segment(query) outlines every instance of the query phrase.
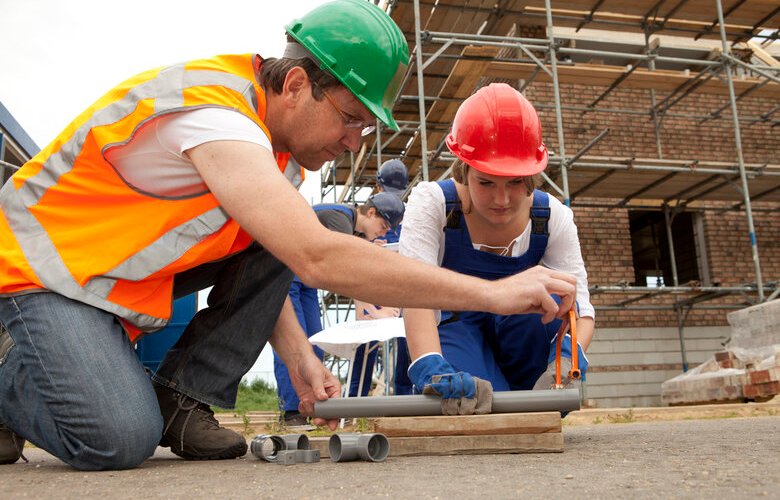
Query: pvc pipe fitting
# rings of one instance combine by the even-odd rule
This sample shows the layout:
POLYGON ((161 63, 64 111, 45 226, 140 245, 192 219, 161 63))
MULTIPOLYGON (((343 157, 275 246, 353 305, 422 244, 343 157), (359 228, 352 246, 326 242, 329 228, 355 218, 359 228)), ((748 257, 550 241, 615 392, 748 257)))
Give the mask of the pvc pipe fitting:
POLYGON ((387 439, 383 434, 379 433, 357 434, 359 433, 344 433, 332 435, 329 441, 329 453, 332 462, 345 462, 360 459, 373 462, 382 462, 387 458, 389 451, 389 443, 387 439))
POLYGON ((297 449, 299 450, 295 450, 295 458, 297 463, 315 463, 320 461, 321 454, 319 449, 307 449, 303 450, 297 449))
POLYGON ((275 462, 280 465, 294 465, 297 463, 296 456, 297 450, 283 450, 279 451, 275 462))
POLYGON ((307 435, 303 434, 290 434, 288 435, 282 435, 281 438, 284 442, 285 446, 284 450, 306 450, 310 449, 310 444, 307 435))
POLYGON ((281 436, 271 435, 258 435, 250 442, 250 452, 256 457, 270 462, 274 462, 278 459, 279 452, 286 450, 286 444, 284 440, 281 436))

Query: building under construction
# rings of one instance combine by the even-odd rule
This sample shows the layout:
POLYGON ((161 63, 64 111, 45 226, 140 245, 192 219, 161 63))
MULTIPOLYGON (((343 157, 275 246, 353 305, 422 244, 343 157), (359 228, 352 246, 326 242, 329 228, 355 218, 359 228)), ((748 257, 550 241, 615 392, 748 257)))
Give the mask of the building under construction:
MULTIPOLYGON (((780 264, 780 54, 780 6, 775 0, 395 0, 384 6, 406 35, 412 54, 409 69, 393 110, 401 131, 379 129, 356 154, 344 155, 322 173, 323 200, 353 200, 374 183, 377 166, 390 157, 404 160, 414 182, 447 178, 454 160, 443 141, 461 101, 490 82, 505 82, 522 91, 540 112, 545 142, 552 154, 542 188, 573 208, 597 317, 595 338, 590 348, 586 403, 598 406, 643 406, 660 404, 660 383, 706 360, 729 340, 728 312, 776 298, 780 264)), ((326 296, 329 308, 340 302, 326 296)))

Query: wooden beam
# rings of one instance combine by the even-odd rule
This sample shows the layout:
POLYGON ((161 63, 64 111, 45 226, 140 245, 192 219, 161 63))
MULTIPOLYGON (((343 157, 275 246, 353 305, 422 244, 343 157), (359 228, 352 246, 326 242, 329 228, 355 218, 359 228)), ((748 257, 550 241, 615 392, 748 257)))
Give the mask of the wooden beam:
POLYGON ((374 430, 388 436, 399 437, 432 436, 477 435, 524 434, 533 434, 561 432, 561 420, 559 412, 541 412, 537 413, 516 413, 458 416, 389 417, 374 419, 374 430))
POLYGON ((563 452, 563 433, 543 433, 541 434, 451 436, 421 437, 397 437, 389 438, 390 448, 389 456, 415 456, 516 453, 563 452))
MULTIPOLYGON (((560 83, 607 87, 618 78, 628 71, 625 67, 619 66, 598 65, 584 63, 568 66, 558 65, 558 75, 560 83)), ((671 91, 682 84, 696 78, 681 71, 663 70, 650 71, 644 68, 638 68, 621 83, 622 87, 671 91)), ((495 61, 490 64, 483 76, 507 79, 525 79, 532 73, 536 65, 527 63, 495 61)), ((728 92, 727 86, 716 80, 711 80, 699 86, 697 92, 716 94, 724 94, 728 92)), ((772 82, 756 90, 752 95, 757 96, 771 97, 780 99, 780 85, 772 82)), ((746 78, 733 81, 736 93, 744 91, 763 81, 763 78, 746 78)), ((545 73, 537 74, 537 80, 549 83, 552 79, 545 73)))
POLYGON ((780 63, 777 59, 764 49, 758 44, 752 41, 748 41, 744 44, 753 52, 753 55, 767 65, 775 68, 780 67, 780 63))

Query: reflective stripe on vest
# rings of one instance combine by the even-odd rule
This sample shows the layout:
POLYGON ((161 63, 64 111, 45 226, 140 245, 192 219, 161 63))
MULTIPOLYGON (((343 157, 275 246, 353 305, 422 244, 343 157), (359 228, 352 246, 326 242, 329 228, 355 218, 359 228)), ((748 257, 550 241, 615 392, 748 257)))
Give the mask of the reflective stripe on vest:
MULTIPOLYGON (((109 92, 81 115, 45 149, 21 168, 0 191, 0 206, 4 216, 0 222, 0 294, 10 295, 42 287, 113 313, 145 332, 163 328, 171 315, 173 277, 177 273, 240 251, 251 243, 251 238, 230 218, 210 192, 173 199, 140 193, 127 185, 104 157, 105 150, 128 142, 141 126, 165 114, 205 107, 222 107, 242 112, 265 130, 265 95, 255 81, 252 54, 189 62, 140 74, 109 92)), ((300 167, 285 154, 276 154, 280 169, 290 181, 300 180, 300 167)))

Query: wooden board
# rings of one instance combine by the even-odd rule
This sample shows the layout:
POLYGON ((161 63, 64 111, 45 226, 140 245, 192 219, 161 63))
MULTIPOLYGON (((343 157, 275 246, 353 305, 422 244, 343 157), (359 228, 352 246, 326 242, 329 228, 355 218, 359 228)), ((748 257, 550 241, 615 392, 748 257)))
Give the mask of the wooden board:
MULTIPOLYGON (((624 67, 584 63, 579 63, 572 65, 558 65, 558 83, 583 85, 599 87, 607 87, 630 70, 624 67)), ((620 84, 621 88, 655 89, 664 92, 671 91, 684 84, 695 80, 695 74, 687 74, 683 71, 663 70, 650 71, 644 68, 637 68, 620 84)), ((536 68, 536 64, 513 62, 493 61, 484 72, 483 76, 506 79, 528 79, 536 68)), ((728 95, 728 87, 715 77, 699 85, 696 92, 723 95, 728 95)), ((780 84, 772 82, 756 89, 751 95, 772 98, 780 98, 780 84)), ((761 83, 763 78, 746 77, 734 80, 734 88, 737 94, 744 92, 761 83)), ((538 72, 535 82, 551 83, 551 77, 544 72, 538 72)))
POLYGON ((440 436, 489 435, 561 433, 561 420, 559 412, 540 412, 538 413, 517 413, 459 416, 388 417, 379 418, 374 420, 374 428, 376 432, 382 433, 389 437, 440 436))
POLYGON ((479 454, 516 453, 563 452, 563 433, 543 433, 537 434, 453 436, 419 437, 397 437, 389 438, 390 446, 389 456, 417 456, 479 454))
MULTIPOLYGON (((410 437, 388 437, 390 448, 388 457, 478 454, 492 454, 558 452, 563 452, 563 435, 559 432, 549 432, 538 434, 519 434, 458 436, 410 437)), ((310 439, 311 448, 320 450, 322 458, 329 458, 328 437, 316 437, 310 439)))

